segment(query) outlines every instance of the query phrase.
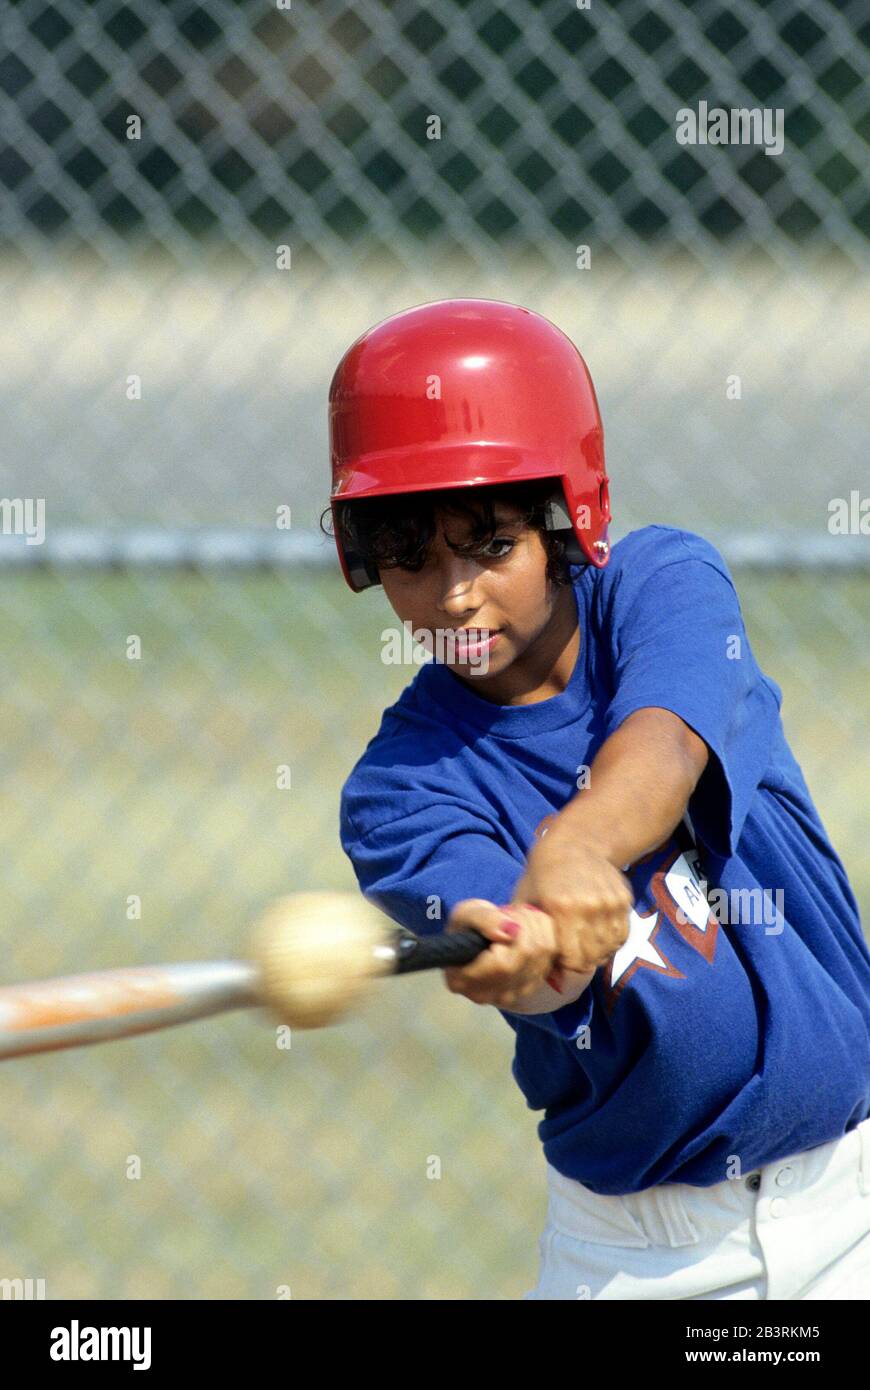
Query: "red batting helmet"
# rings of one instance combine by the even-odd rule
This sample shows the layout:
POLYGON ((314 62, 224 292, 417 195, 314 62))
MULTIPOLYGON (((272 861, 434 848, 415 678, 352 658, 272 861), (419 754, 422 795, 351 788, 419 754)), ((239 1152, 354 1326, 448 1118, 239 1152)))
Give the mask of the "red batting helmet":
POLYGON ((547 513, 547 528, 562 534, 568 562, 604 567, 610 555, 606 529, 611 518, 601 422, 593 385, 586 364, 569 338, 547 319, 523 307, 486 299, 455 299, 429 303, 400 312, 371 328, 351 345, 336 368, 329 392, 329 414, 334 532, 343 574, 354 592, 379 582, 377 571, 360 557, 344 552, 335 504, 382 495, 521 482, 552 477, 555 489, 547 513))

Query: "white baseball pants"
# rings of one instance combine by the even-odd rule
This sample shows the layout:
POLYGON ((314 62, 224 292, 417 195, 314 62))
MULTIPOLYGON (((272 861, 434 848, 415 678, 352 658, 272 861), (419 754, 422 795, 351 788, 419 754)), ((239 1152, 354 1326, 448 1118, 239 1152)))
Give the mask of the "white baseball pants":
POLYGON ((523 1297, 544 1300, 606 1299, 611 1300, 870 1300, 870 1117, 840 1139, 772 1163, 743 1176, 708 1187, 667 1183, 628 1196, 599 1195, 547 1165, 549 1199, 546 1225, 539 1242, 540 1270, 537 1287, 523 1297))

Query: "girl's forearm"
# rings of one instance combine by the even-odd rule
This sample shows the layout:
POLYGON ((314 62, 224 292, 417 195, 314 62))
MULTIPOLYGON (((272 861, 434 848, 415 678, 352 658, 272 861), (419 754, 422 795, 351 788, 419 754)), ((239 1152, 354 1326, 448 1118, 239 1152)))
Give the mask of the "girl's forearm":
POLYGON ((567 848, 573 840, 595 849, 611 863, 622 869, 658 847, 681 821, 708 758, 707 745, 675 715, 665 710, 650 708, 634 712, 604 743, 590 766, 589 786, 578 793, 558 814, 546 832, 549 849, 558 844, 567 848))
POLYGON ((535 992, 513 1006, 509 1012, 532 1015, 552 1012, 578 999, 593 977, 594 972, 584 975, 569 971, 563 971, 561 992, 556 991, 546 984, 542 984, 535 992))
MULTIPOLYGON (((649 708, 632 714, 601 747, 590 768, 590 783, 556 817, 546 832, 546 853, 570 854, 573 843, 595 851, 622 870, 664 842, 684 816, 688 802, 708 759, 707 745, 677 717, 666 710, 649 708)), ((562 993, 545 984, 511 1011, 529 1014, 552 1012, 579 997, 594 975, 564 971, 561 978, 562 993)), ((525 875, 515 887, 514 902, 526 900, 525 875)))

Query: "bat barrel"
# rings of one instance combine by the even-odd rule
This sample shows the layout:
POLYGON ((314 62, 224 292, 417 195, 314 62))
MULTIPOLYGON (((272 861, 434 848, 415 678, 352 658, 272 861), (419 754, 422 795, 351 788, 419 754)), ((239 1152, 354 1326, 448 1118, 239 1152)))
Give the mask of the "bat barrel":
POLYGON ((228 1010, 259 1004, 258 971, 254 965, 238 961, 220 961, 115 970, 0 987, 0 1059, 105 1041, 151 1031, 228 1010))

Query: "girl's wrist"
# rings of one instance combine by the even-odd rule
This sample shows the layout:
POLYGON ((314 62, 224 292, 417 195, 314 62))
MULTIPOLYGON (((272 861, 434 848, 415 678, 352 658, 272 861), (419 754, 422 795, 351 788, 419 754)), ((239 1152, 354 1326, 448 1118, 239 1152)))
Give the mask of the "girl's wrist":
POLYGON ((552 856, 576 855, 578 849, 593 854, 617 867, 624 861, 624 846, 618 843, 618 836, 601 823, 600 816, 597 821, 584 809, 584 814, 574 813, 569 817, 566 808, 547 830, 546 836, 535 847, 531 856, 540 861, 552 856))

